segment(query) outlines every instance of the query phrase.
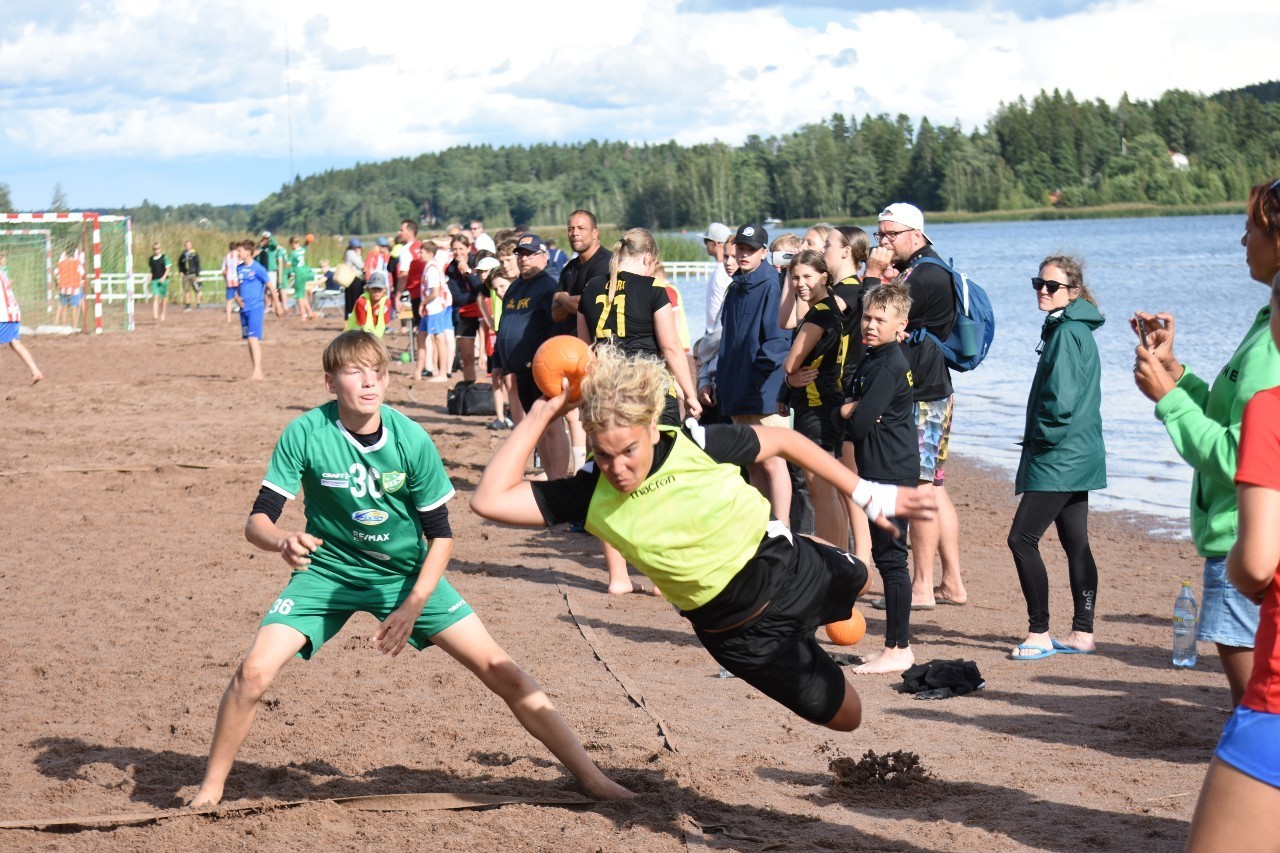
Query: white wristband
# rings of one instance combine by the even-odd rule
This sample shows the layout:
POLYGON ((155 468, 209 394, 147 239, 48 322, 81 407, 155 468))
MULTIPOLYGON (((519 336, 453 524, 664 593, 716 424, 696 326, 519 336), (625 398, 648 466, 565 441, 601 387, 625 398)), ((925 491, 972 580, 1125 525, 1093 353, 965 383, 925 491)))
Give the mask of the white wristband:
POLYGON ((898 486, 872 482, 862 478, 851 495, 852 501, 865 511, 869 519, 873 521, 883 514, 887 518, 894 518, 898 490, 898 486))

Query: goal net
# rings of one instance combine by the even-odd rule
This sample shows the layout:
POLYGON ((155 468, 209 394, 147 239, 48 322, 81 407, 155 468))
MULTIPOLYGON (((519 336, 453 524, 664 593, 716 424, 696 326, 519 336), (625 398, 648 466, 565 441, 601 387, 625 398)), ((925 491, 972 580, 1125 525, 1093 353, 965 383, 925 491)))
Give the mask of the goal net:
POLYGON ((82 310, 66 313, 66 318, 75 318, 82 330, 101 333, 104 328, 133 330, 132 233, 129 217, 104 215, 91 212, 38 212, 33 213, 0 213, 0 263, 6 266, 9 279, 23 312, 24 322, 34 326, 54 323, 60 303, 76 301, 60 291, 69 289, 59 282, 58 265, 63 259, 77 259, 84 271, 78 298, 82 310))

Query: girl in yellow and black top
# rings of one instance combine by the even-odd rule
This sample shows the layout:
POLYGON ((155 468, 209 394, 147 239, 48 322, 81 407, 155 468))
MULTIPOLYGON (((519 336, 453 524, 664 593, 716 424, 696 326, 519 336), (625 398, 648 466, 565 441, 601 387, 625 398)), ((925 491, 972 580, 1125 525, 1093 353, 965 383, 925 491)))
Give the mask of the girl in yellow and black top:
MULTIPOLYGON (((794 428, 838 459, 842 442, 842 432, 833 418, 842 401, 842 376, 849 337, 847 325, 849 306, 830 290, 826 264, 818 251, 802 250, 792 258, 787 283, 794 299, 809 307, 798 327, 790 350, 783 363, 786 376, 783 392, 785 396, 784 408, 792 410, 794 428)), ((808 475, 808 487, 815 511, 815 533, 827 542, 847 542, 847 519, 843 501, 831 484, 816 476, 808 475)))
POLYGON ((594 459, 571 479, 536 483, 524 479, 525 462, 545 428, 570 408, 565 391, 551 399, 540 398, 491 460, 472 498, 472 508, 483 517, 506 523, 536 527, 576 521, 623 552, 693 624, 699 640, 723 667, 807 720, 844 732, 858 727, 862 716, 859 698, 836 664, 818 645, 813 635, 818 625, 847 618, 867 578, 866 565, 824 541, 793 535, 771 515, 769 502, 740 476, 740 466, 780 456, 831 481, 884 526, 893 515, 928 516, 932 508, 916 491, 860 481, 820 448, 791 429, 732 425, 680 428, 657 425, 670 379, 662 365, 648 358, 624 356, 613 347, 603 348, 582 385, 582 421, 594 459))
MULTIPOLYGON (((848 342, 843 371, 844 398, 851 394, 850 381, 853 374, 865 355, 866 349, 861 330, 863 284, 858 274, 869 256, 871 240, 863 229, 853 226, 840 226, 829 229, 822 252, 832 284, 830 290, 850 307, 847 314, 848 342)), ((871 559, 871 541, 869 525, 864 513, 851 502, 846 501, 845 506, 852 533, 854 554, 864 561, 871 559)), ((844 441, 839 458, 846 467, 857 474, 856 463, 852 445, 844 441)))

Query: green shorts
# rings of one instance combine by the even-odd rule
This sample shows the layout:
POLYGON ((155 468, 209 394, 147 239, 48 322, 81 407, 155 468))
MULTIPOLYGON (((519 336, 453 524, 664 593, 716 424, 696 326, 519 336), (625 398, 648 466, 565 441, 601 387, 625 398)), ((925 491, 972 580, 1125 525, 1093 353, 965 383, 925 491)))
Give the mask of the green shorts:
MULTIPOLYGON (((355 612, 367 612, 382 622, 411 592, 417 576, 406 577, 403 581, 359 587, 343 584, 311 571, 296 571, 260 624, 284 624, 302 633, 309 640, 297 654, 301 658, 310 659, 322 645, 338 633, 355 612)), ((430 638, 474 612, 443 576, 442 576, 411 633, 407 642, 419 651, 431 645, 430 638)))
POLYGON ((152 280, 150 285, 153 296, 162 297, 167 297, 168 289, 168 284, 167 280, 163 281, 159 280, 152 280))

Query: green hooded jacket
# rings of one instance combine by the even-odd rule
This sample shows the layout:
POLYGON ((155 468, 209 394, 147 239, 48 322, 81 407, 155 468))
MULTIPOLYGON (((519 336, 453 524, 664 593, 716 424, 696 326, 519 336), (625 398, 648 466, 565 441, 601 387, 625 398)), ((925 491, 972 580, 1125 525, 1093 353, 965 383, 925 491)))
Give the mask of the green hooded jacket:
POLYGON ((1100 356, 1092 333, 1105 322, 1096 305, 1078 297, 1060 311, 1051 312, 1045 319, 1041 335, 1040 357, 1028 399, 1021 458, 1015 481, 1015 494, 1031 491, 1054 492, 1074 492, 1100 489, 1106 487, 1106 468, 1101 416, 1100 356))
POLYGON ((1226 556, 1237 535, 1236 473, 1241 420, 1244 407, 1257 391, 1280 385, 1280 356, 1269 332, 1271 311, 1269 306, 1262 309, 1232 356, 1210 385, 1184 367, 1184 372, 1174 388, 1156 404, 1155 415, 1165 426, 1179 455, 1193 468, 1190 511, 1193 541, 1199 554, 1205 558, 1226 556))

